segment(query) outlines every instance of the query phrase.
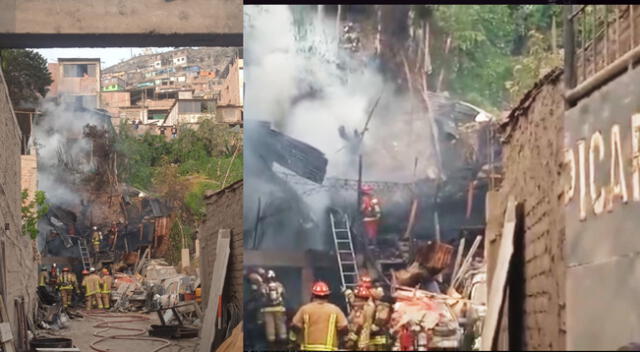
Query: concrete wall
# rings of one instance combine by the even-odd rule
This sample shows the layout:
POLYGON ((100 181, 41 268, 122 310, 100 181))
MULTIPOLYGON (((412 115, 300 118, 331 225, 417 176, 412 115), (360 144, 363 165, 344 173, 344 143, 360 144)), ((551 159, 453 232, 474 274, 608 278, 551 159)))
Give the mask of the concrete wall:
MULTIPOLYGON (((504 179, 499 190, 498 199, 489 211, 497 213, 500 221, 504 216, 508 196, 512 196, 524 206, 524 306, 512 308, 523 313, 523 349, 528 350, 562 350, 565 346, 565 265, 563 246, 565 233, 564 210, 561 196, 562 192, 561 171, 563 156, 563 127, 564 105, 560 72, 556 72, 541 81, 511 114, 509 122, 504 125, 506 142, 503 151, 504 179)), ((489 283, 491 278, 500 235, 493 237, 487 234, 486 248, 489 261, 489 283)), ((494 222, 487 225, 487 232, 496 232, 491 230, 503 226, 494 222)), ((504 324, 498 340, 503 339, 507 333, 504 324)))
POLYGON ((4 294, 14 334, 17 330, 17 324, 14 300, 21 296, 25 298, 27 312, 33 312, 35 301, 35 289, 37 282, 37 263, 39 259, 33 242, 27 237, 21 235, 21 199, 20 195, 21 181, 20 131, 8 95, 3 75, 0 71, 0 151, 0 204, 0 241, 4 250, 4 257, 0 259, 0 266, 5 265, 0 270, 4 270, 7 284, 4 294), (4 230, 6 226, 10 227, 8 231, 4 230))
POLYGON ((198 235, 200 246, 200 274, 202 285, 202 292, 203 302, 207 302, 216 256, 218 230, 223 229, 230 229, 232 235, 230 253, 223 296, 223 301, 228 301, 234 297, 237 303, 242 307, 243 297, 243 203, 243 182, 239 181, 216 193, 207 195, 205 200, 207 208, 205 219, 200 227, 198 235))
POLYGON ((9 47, 67 47, 92 46, 124 46, 162 46, 242 46, 242 1, 236 0, 142 0, 132 1, 110 0, 89 0, 80 2, 67 0, 0 0, 0 46, 9 47))

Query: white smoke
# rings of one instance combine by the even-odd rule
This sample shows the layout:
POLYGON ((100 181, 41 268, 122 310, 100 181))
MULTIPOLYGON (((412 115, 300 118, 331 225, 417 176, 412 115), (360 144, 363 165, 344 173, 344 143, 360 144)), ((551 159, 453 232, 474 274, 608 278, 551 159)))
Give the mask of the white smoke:
POLYGON ((416 177, 434 176, 434 160, 423 160, 432 148, 431 136, 427 120, 417 104, 412 104, 408 96, 394 94, 391 82, 386 82, 374 64, 376 58, 353 55, 339 47, 335 19, 320 19, 311 8, 289 6, 245 6, 245 14, 246 108, 246 119, 269 120, 280 131, 320 149, 329 159, 327 176, 357 178, 357 158, 346 146, 346 142, 338 135, 338 127, 343 126, 350 135, 355 130, 362 131, 374 102, 382 95, 366 132, 362 149, 365 180, 397 182, 410 182, 416 177), (419 155, 422 159, 414 173, 415 158, 419 155), (303 14, 299 20, 294 12, 303 14), (301 95, 307 98, 299 100, 301 95))
POLYGON ((79 205, 83 195, 78 195, 71 186, 80 181, 82 175, 93 170, 94 166, 91 161, 92 142, 83 135, 83 129, 86 124, 100 125, 101 121, 98 116, 86 110, 73 109, 66 105, 58 105, 52 101, 46 100, 41 104, 40 109, 43 113, 34 126, 34 142, 37 146, 38 160, 38 177, 39 189, 44 191, 50 203, 68 208, 73 208, 79 205), (63 166, 64 162, 71 164, 76 172, 72 172, 63 166))

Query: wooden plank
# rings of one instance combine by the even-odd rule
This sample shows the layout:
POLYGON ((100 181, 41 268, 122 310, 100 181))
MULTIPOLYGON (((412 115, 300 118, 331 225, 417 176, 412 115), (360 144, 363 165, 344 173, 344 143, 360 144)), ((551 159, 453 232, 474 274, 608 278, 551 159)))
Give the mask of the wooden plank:
MULTIPOLYGON (((3 298, 0 294, 0 322, 6 323, 10 323, 9 322, 8 312, 3 298)), ((2 342, 1 345, 3 348, 5 352, 14 352, 16 351, 15 346, 12 340, 12 339, 5 342, 2 342)), ((11 331, 9 326, 9 332, 13 335, 11 331)))
POLYGON ((505 286, 514 248, 513 243, 514 232, 516 224, 516 203, 514 197, 509 197, 505 217, 504 225, 500 241, 500 245, 497 257, 497 262, 494 274, 491 283, 488 299, 487 311, 483 327, 482 336, 482 346, 481 350, 487 351, 492 349, 494 339, 503 302, 505 291, 505 286))
POLYGON ((1 323, 0 324, 0 343, 5 343, 12 340, 13 336, 11 330, 10 323, 8 322, 3 322, 1 323))
POLYGON ((221 294, 223 289, 227 268, 230 250, 231 231, 228 229, 219 229, 218 236, 216 254, 213 273, 209 291, 209 296, 203 324, 200 335, 201 335, 200 352, 211 352, 211 348, 215 337, 215 322, 217 315, 218 306, 217 301, 221 294))

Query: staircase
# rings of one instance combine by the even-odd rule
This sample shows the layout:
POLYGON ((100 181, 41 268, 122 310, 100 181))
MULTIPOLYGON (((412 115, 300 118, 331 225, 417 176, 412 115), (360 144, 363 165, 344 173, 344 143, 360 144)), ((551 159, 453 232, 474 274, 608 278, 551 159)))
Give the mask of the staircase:
POLYGON ((359 274, 354 251, 348 215, 344 214, 341 219, 335 217, 331 212, 330 217, 332 231, 339 267, 342 286, 342 289, 354 289, 359 280, 359 274))
POLYGON ((89 270, 91 266, 91 264, 90 260, 91 260, 89 252, 86 245, 86 240, 83 238, 78 238, 78 244, 84 270, 89 270))

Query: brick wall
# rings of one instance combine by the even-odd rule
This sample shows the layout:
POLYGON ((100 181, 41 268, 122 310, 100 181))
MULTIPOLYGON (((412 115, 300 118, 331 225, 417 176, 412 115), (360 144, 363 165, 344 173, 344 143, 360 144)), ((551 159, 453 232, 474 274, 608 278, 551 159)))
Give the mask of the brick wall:
POLYGON ((222 190, 206 196, 207 211, 205 219, 200 227, 198 235, 200 246, 200 274, 202 285, 202 295, 204 303, 208 298, 216 255, 218 233, 219 229, 231 229, 231 245, 223 295, 223 302, 227 302, 234 297, 239 306, 242 307, 243 275, 243 182, 239 181, 222 190))
MULTIPOLYGON (((557 70, 546 76, 533 90, 529 92, 509 117, 509 122, 503 125, 505 142, 503 153, 504 179, 500 187, 497 203, 503 218, 508 196, 512 196, 523 205, 524 221, 524 307, 512 307, 523 312, 523 341, 525 350, 562 350, 565 346, 565 264, 563 255, 564 235, 564 207, 562 203, 561 166, 562 166, 564 101, 562 97, 561 71, 557 70)), ((496 255, 496 245, 500 240, 487 238, 489 260, 496 255)), ((504 324, 499 333, 501 341, 506 333, 504 324)))
POLYGON ((0 71, 0 150, 3 150, 0 154, 0 240, 4 249, 5 258, 0 258, 0 266, 5 265, 0 270, 4 270, 6 279, 5 298, 14 334, 17 330, 17 324, 15 312, 15 299, 21 296, 25 298, 27 312, 33 312, 35 305, 35 290, 37 282, 37 257, 33 241, 21 235, 20 200, 21 177, 20 134, 18 125, 9 100, 4 78, 0 71), (9 226, 9 230, 5 232, 5 225, 9 226))

